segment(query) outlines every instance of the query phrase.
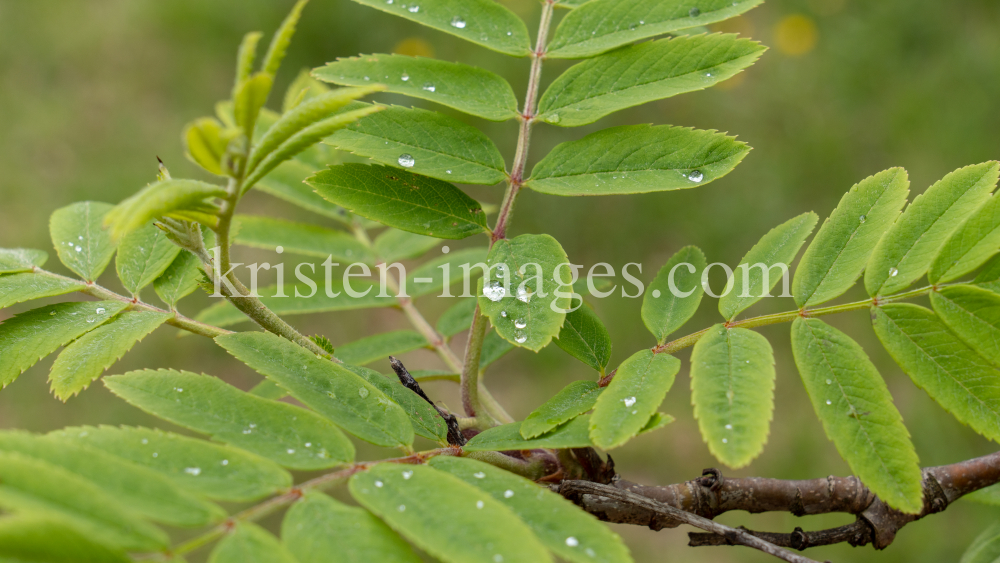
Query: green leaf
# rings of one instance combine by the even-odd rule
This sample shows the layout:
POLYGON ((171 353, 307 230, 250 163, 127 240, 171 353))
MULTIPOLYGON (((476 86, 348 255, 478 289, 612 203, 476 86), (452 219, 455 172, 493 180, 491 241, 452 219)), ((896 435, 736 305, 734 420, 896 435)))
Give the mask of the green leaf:
POLYGON ((447 563, 493 563, 497 561, 520 562, 552 562, 549 553, 527 525, 509 508, 492 496, 452 475, 424 465, 404 466, 383 464, 354 475, 349 482, 349 489, 354 499, 428 554, 447 563))
POLYGON ((790 266, 806 239, 813 230, 818 220, 816 213, 809 212, 798 216, 774 228, 758 241, 742 259, 734 271, 733 290, 719 299, 719 313, 728 320, 733 320, 739 314, 769 294, 779 281, 784 282, 782 295, 788 296, 788 281, 787 276, 790 266), (778 276, 771 277, 773 267, 780 264, 784 266, 783 270, 779 267, 778 276))
POLYGON ((450 370, 415 370, 411 372, 411 374, 417 382, 432 381, 451 381, 456 383, 460 381, 460 375, 449 371, 450 370))
POLYGON ((495 330, 486 334, 481 352, 479 368, 480 372, 484 371, 487 367, 514 349, 515 345, 511 343, 502 337, 495 330))
POLYGON ((89 447, 156 471, 170 479, 180 487, 205 497, 223 501, 242 502, 259 499, 292 486, 291 476, 274 462, 240 449, 155 429, 103 426, 97 427, 85 426, 67 428, 53 432, 48 436, 66 443, 89 447))
POLYGON ((1000 374, 988 362, 953 335, 948 329, 930 310, 911 304, 888 304, 876 309, 873 324, 879 339, 896 362, 910 377, 918 387, 923 389, 946 410, 977 432, 994 441, 1000 440, 1000 374))
POLYGON ((589 124, 616 111, 687 92, 701 90, 730 78, 755 62, 766 49, 759 43, 730 34, 713 34, 667 39, 630 46, 575 65, 557 78, 540 98, 537 119, 564 127, 571 127, 589 124))
POLYGON ((712 454, 728 466, 738 468, 746 466, 762 452, 768 437, 774 406, 775 371, 773 350, 765 337, 751 330, 740 328, 726 329, 724 324, 716 324, 695 344, 691 358, 691 374, 692 402, 701 433, 712 454))
POLYGON ((234 239, 237 244, 274 251, 279 245, 285 251, 312 257, 325 258, 330 257, 334 260, 343 260, 349 262, 374 263, 374 257, 367 247, 349 234, 314 225, 260 216, 239 215, 235 217, 236 233, 234 239))
POLYGON ((792 285, 795 302, 800 308, 817 305, 835 298, 847 291, 859 277, 878 241, 896 219, 907 197, 909 182, 906 171, 901 168, 892 168, 868 177, 852 187, 843 197, 807 248, 795 272, 792 285))
POLYGON ((489 232, 486 222, 486 216, 479 203, 451 184, 388 167, 345 164, 320 171, 306 181, 324 198, 362 216, 390 226, 415 233, 447 239, 461 239, 476 234, 489 232))
POLYGON ((33 271, 35 267, 41 267, 47 261, 48 255, 45 251, 30 249, 4 249, 0 248, 0 274, 27 272, 33 271))
POLYGON ((452 252, 422 264, 409 272, 407 282, 407 293, 414 298, 434 293, 444 295, 445 289, 463 280, 464 276, 462 266, 467 264, 470 268, 469 283, 471 284, 482 270, 473 268, 475 264, 485 263, 488 251, 487 247, 475 247, 452 252), (448 265, 448 283, 446 288, 444 266, 448 265))
POLYGON ((928 272, 928 280, 933 284, 943 283, 957 279, 978 268, 997 252, 1000 245, 1000 199, 991 198, 954 231, 935 258, 928 272))
MULTIPOLYGON (((107 213, 103 223, 108 225, 111 234, 116 240, 131 232, 140 228, 150 221, 179 212, 190 211, 212 211, 210 200, 226 195, 225 189, 219 186, 193 180, 166 180, 153 183, 123 202, 107 213)), ((102 226, 98 220, 98 229, 102 226)))
POLYGON ((63 295, 84 290, 85 286, 78 281, 69 279, 42 274, 28 273, 17 273, 0 276, 0 309, 6 308, 19 303, 42 298, 63 295))
POLYGON ((237 54, 237 61, 233 93, 233 97, 235 97, 241 84, 243 84, 252 74, 257 51, 258 44, 263 35, 261 32, 251 32, 244 35, 241 41, 237 54))
POLYGON ((247 166, 247 175, 252 174, 261 162, 295 134, 343 109, 357 99, 385 89, 382 85, 369 85, 361 88, 346 88, 325 92, 299 105, 295 108, 283 114, 266 132, 251 152, 247 166))
MULTIPOLYGON (((288 286, 284 288, 285 296, 279 298, 276 287, 258 288, 262 303, 277 315, 282 316, 339 311, 390 306, 397 304, 395 297, 378 297, 379 288, 377 282, 356 279, 351 281, 352 290, 365 296, 353 297, 348 294, 339 280, 331 280, 330 290, 333 297, 328 296, 322 282, 317 287, 311 288, 304 286, 288 286)), ((216 304, 206 309, 197 315, 196 320, 219 327, 224 327, 251 321, 244 314, 227 301, 221 300, 216 304)))
POLYGON ((522 423, 517 422, 494 427, 484 431, 472 438, 463 448, 464 452, 489 451, 526 450, 543 448, 550 449, 560 449, 590 447, 594 446, 589 435, 590 415, 583 415, 572 419, 549 432, 531 439, 522 438, 521 431, 522 423))
POLYGON ((456 36, 489 49, 517 57, 527 56, 531 51, 527 28, 520 18, 503 5, 491 0, 430 0, 419 4, 389 3, 383 0, 354 0, 359 3, 424 25, 456 36))
POLYGON ((964 167, 949 174, 915 198, 905 211, 880 240, 868 262, 865 273, 865 288, 871 296, 892 294, 905 288, 924 275, 944 243, 965 219, 988 200, 1000 174, 1000 163, 993 161, 986 163, 964 167))
POLYGON ((170 314, 150 312, 127 311, 100 327, 82 336, 63 350, 52 366, 49 378, 52 391, 56 397, 64 401, 86 388, 121 358, 142 339, 171 318, 170 314))
POLYGON ((992 506, 1000 506, 1000 485, 995 484, 976 491, 965 496, 965 499, 981 504, 992 506))
POLYGON ((252 137, 256 126, 257 120, 273 86, 274 76, 263 72, 259 72, 250 76, 237 87, 234 99, 234 116, 236 125, 240 127, 248 138, 252 137))
POLYGON ((401 384, 395 375, 387 376, 373 370, 363 367, 345 364, 345 368, 353 372, 381 391, 408 414, 415 433, 423 437, 447 445, 448 428, 436 409, 422 398, 401 384))
POLYGON ((286 91, 283 101, 282 112, 286 113, 294 109, 306 101, 311 100, 329 91, 329 87, 313 78, 308 70, 303 69, 289 86, 286 91))
POLYGON ((186 126, 183 135, 185 147, 185 156, 191 161, 210 173, 221 176, 225 175, 222 162, 229 144, 233 137, 232 132, 226 130, 220 121, 211 117, 203 117, 193 121, 186 126))
POLYGON ((313 175, 317 168, 296 158, 282 163, 253 186, 256 189, 310 211, 346 224, 350 224, 351 216, 346 210, 327 201, 320 196, 309 186, 304 183, 305 179, 313 175))
POLYGON ((882 378, 861 347, 849 337, 818 319, 797 318, 792 325, 792 346, 795 362, 815 410, 827 435, 858 478, 891 507, 906 513, 919 513, 923 506, 920 467, 909 434, 882 378))
POLYGON ((113 496, 89 481, 62 468, 38 459, 11 452, 0 452, 0 507, 16 513, 49 513, 86 536, 99 542, 134 551, 152 551, 166 548, 168 541, 167 535, 154 526, 140 519, 113 496))
POLYGON ((274 35, 261 65, 262 71, 271 75, 276 75, 285 56, 289 45, 294 34, 303 9, 309 0, 298 0, 290 12, 283 21, 281 25, 274 35))
POLYGON ((336 357, 347 364, 362 366, 380 360, 388 361, 388 356, 400 354, 429 346, 426 338, 419 333, 411 330, 399 330, 379 334, 363 338, 340 346, 336 348, 336 357))
POLYGON ((596 561, 622 563, 633 561, 620 537, 593 516, 580 510, 576 505, 557 494, 527 479, 480 461, 464 458, 438 456, 429 461, 430 467, 450 473, 465 482, 487 493, 495 500, 511 509, 537 536, 541 543, 558 556, 568 562, 587 563, 596 561))
POLYGON ((963 554, 959 563, 996 563, 1000 558, 1000 524, 994 522, 976 538, 963 554))
POLYGON ((477 129, 447 115, 420 109, 391 106, 385 110, 358 121, 334 134, 325 141, 339 149, 373 159, 380 163, 395 167, 403 166, 418 174, 451 182, 492 185, 506 179, 504 158, 490 139, 477 129))
POLYGON ((590 419, 590 437, 597 446, 606 450, 622 445, 641 431, 662 402, 680 368, 680 360, 665 353, 656 354, 647 349, 635 353, 619 366, 615 376, 596 402, 593 414, 590 419))
POLYGON ((490 251, 487 260, 489 279, 480 280, 478 302, 482 313, 489 318, 497 333, 507 341, 537 352, 550 343, 553 337, 559 334, 571 304, 572 285, 565 279, 572 277, 569 262, 565 252, 557 240, 548 235, 525 234, 514 238, 497 240, 490 251))
POLYGON ((388 92, 429 100, 491 121, 502 121, 518 117, 518 102, 509 83, 496 74, 477 67, 425 58, 396 55, 375 54, 348 58, 341 58, 313 71, 313 76, 322 81, 349 86, 362 86, 375 81, 386 85, 388 92))
POLYGON ((290 404, 263 399, 241 391, 212 376, 172 370, 142 370, 103 378, 104 383, 111 391, 131 404, 156 416, 273 460, 286 467, 304 470, 328 468, 352 460, 354 452, 350 441, 332 424, 318 415, 290 404))
POLYGON ((996 365, 1000 366, 1000 296, 993 292, 972 286, 959 285, 939 289, 930 295, 933 308, 938 317, 963 341, 980 355, 996 365))
POLYGON ((526 186, 543 193, 566 196, 585 195, 617 195, 654 192, 698 187, 728 174, 751 150, 746 144, 714 131, 671 126, 627 125, 602 130, 575 141, 566 142, 557 146, 535 166, 526 186))
POLYGON ((633 42, 687 28, 701 26, 731 18, 747 11, 760 4, 763 0, 701 0, 695 8, 692 3, 675 0, 596 0, 587 3, 572 12, 561 21, 548 47, 547 58, 587 58, 633 42))
POLYGON ((162 274, 154 282, 154 290, 163 302, 174 308, 178 301, 195 291, 203 278, 201 262, 195 255, 189 252, 181 252, 162 274))
POLYGON ((531 413, 523 422, 520 427, 520 435, 526 439, 535 438, 592 409, 603 389, 599 387, 597 383, 592 381, 576 381, 566 387, 531 413))
POLYGON ((0 431, 0 451, 19 454, 54 465, 89 481, 116 499, 127 508, 146 518, 169 525, 185 527, 198 527, 222 520, 227 515, 221 508, 185 492, 165 477, 143 466, 123 461, 111 455, 89 448, 78 446, 44 436, 36 436, 20 431, 0 431))
POLYGON ((413 430, 405 412, 376 388, 362 378, 341 366, 311 353, 296 344, 270 333, 248 333, 227 334, 216 338, 216 342, 238 359, 282 386, 295 398, 356 436, 371 443, 388 447, 407 446, 413 442, 413 430))
POLYGON ((294 157, 340 129, 364 117, 383 110, 385 106, 368 106, 352 111, 342 112, 316 122, 306 127, 294 134, 263 159, 245 181, 243 188, 246 191, 267 175, 280 164, 294 157))
POLYGON ((576 310, 568 313, 564 323, 555 342, 559 347, 585 364, 603 374, 611 356, 611 340, 608 331, 597 315, 587 304, 583 304, 576 310))
POLYGON ((454 336, 462 332, 470 329, 477 305, 477 299, 462 299, 457 303, 448 308, 439 318, 436 324, 436 330, 446 338, 454 336))
POLYGON ((127 304, 116 301, 61 303, 38 308, 15 316, 0 324, 0 357, 3 361, 0 365, 0 388, 5 387, 16 379, 23 372, 54 351, 103 324, 126 308, 127 304))
POLYGON ((366 510, 344 504, 319 492, 311 491, 289 509, 283 521, 281 533, 283 541, 299 563, 360 563, 369 561, 383 563, 420 563, 421 559, 408 544, 380 520, 366 510))
POLYGON ((103 227, 103 221, 112 209, 112 205, 96 202, 79 202, 57 210, 51 215, 50 224, 51 238, 60 260, 70 269, 86 281, 95 281, 109 264, 115 252, 116 244, 103 227))
POLYGON ((669 335, 685 324, 696 312, 704 293, 701 281, 702 272, 706 268, 707 262, 701 250, 692 245, 681 249, 661 268, 644 295, 641 311, 643 322, 660 344, 664 343, 669 335), (673 287, 671 287, 671 277, 673 273, 673 287))
POLYGON ((208 559, 208 563, 297 563, 295 559, 283 544, 276 538, 262 528, 248 522, 236 522, 228 533, 216 546, 208 559))
POLYGON ((374 239, 374 249, 377 256, 386 263, 391 264, 397 261, 418 257, 441 244, 441 240, 439 239, 396 229, 387 229, 374 239))
POLYGON ((167 269, 182 250, 167 238, 166 233, 151 223, 134 231, 123 237, 120 243, 116 260, 117 273, 123 285, 133 296, 137 296, 140 290, 154 281, 167 269))
POLYGON ((22 516, 0 518, 0 560, 21 563, 77 563, 83 561, 90 563, 128 563, 132 560, 126 556, 122 550, 115 549, 94 540, 57 517, 50 514, 31 514, 22 516))
POLYGON ((640 430, 638 435, 640 435, 662 428, 675 421, 675 417, 661 412, 658 412, 653 414, 642 429, 640 430))

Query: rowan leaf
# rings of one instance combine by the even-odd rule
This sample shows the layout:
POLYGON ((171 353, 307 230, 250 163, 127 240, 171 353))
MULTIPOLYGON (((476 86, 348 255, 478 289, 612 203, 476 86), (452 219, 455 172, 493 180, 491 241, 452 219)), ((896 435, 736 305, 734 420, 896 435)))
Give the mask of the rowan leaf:
POLYGON ((215 377, 174 370, 142 370, 103 378, 104 383, 111 391, 131 404, 151 414, 272 460, 288 468, 306 470, 327 468, 352 460, 354 455, 353 445, 333 424, 316 414, 290 404, 264 399, 239 390, 215 377))
POLYGON ((978 268, 994 255, 1000 246, 1000 199, 991 198, 952 233, 932 263, 928 272, 928 280, 933 284, 945 283, 956 279, 978 268))
POLYGON ((489 232, 485 215, 479 203, 451 184, 388 167, 345 164, 321 171, 307 180, 320 195, 354 213, 392 227, 423 235, 449 239, 461 239, 476 234, 489 232))
POLYGON ((531 51, 527 28, 520 18, 503 5, 490 0, 439 0, 423 1, 418 4, 388 3, 383 0, 354 0, 359 3, 421 24, 456 36, 489 49, 517 57, 527 56, 531 51))
POLYGON ((866 267, 865 286, 870 296, 892 294, 907 287, 926 273, 935 257, 950 235, 977 209, 988 200, 1000 174, 1000 163, 991 161, 986 163, 964 167, 949 174, 916 197, 878 243, 866 267))
POLYGON ((859 277, 878 241, 895 220, 907 197, 909 182, 906 171, 901 168, 892 168, 868 177, 852 187, 844 196, 808 246, 794 274, 792 288, 795 301, 800 308, 817 305, 835 298, 847 291, 859 277))
POLYGON ((208 498, 225 501, 240 502, 255 500, 292 486, 292 477, 276 463, 241 449, 154 429, 132 427, 84 426, 67 428, 49 433, 51 439, 94 449, 155 471, 168 478, 182 488, 208 498))
POLYGON ((594 381, 575 381, 566 387, 531 413, 522 423, 520 427, 520 435, 525 439, 536 438, 554 429, 564 423, 592 409, 603 389, 594 381))
POLYGON ((371 369, 354 365, 345 364, 344 367, 361 377, 378 389, 406 412, 416 434, 423 437, 444 444, 448 444, 448 429, 439 412, 429 403, 421 397, 400 383, 395 375, 384 375, 371 369))
POLYGON ((656 411, 671 386, 680 367, 680 360, 665 353, 656 354, 647 349, 635 353, 621 364, 611 382, 597 400, 589 424, 590 436, 595 445, 605 450, 620 446, 639 433, 656 411))
POLYGON ((380 360, 388 360, 389 355, 397 355, 429 346, 427 339, 419 333, 412 330, 399 330, 379 334, 363 338, 337 347, 334 355, 346 364, 361 366, 380 360))
POLYGON ((252 138, 256 128, 258 118, 273 86, 274 75, 264 72, 258 72, 249 76, 235 87, 233 102, 233 112, 236 125, 240 127, 248 138, 252 138))
POLYGON ((490 365, 514 349, 515 345, 502 337, 494 330, 487 333, 484 340, 481 352, 479 368, 480 372, 484 371, 490 365))
POLYGON ((791 264, 818 221, 816 213, 809 212, 798 216, 774 228, 761 238, 740 261, 738 267, 734 269, 733 290, 721 297, 719 301, 719 311, 727 320, 731 320, 765 296, 770 296, 770 290, 774 288, 780 280, 784 284, 782 294, 788 297, 788 274, 791 264), (781 276, 771 278, 771 270, 778 265, 781 276))
POLYGON ((26 563, 76 563, 84 560, 90 563, 128 563, 132 560, 126 556, 124 551, 98 542, 58 517, 51 514, 30 514, 0 519, 0 559, 26 563))
POLYGON ((414 258, 424 255, 425 253, 441 244, 441 239, 431 237, 397 229, 390 228, 385 230, 376 237, 373 244, 376 255, 383 261, 389 264, 402 260, 414 258))
POLYGON ((667 39, 630 46, 577 64, 558 77, 544 93, 538 103, 538 119, 563 127, 573 127, 591 123, 616 111, 687 92, 701 90, 730 78, 755 62, 766 49, 759 43, 730 34, 711 34, 667 39))
POLYGON ((41 267, 47 261, 48 255, 45 251, 30 249, 6 249, 0 248, 0 274, 4 274, 26 272, 31 272, 37 267, 41 267))
POLYGON ((675 0, 594 0, 581 6, 568 14, 559 24, 548 47, 547 58, 587 58, 633 42, 687 28, 702 26, 734 17, 759 5, 763 0, 702 0, 695 8, 693 4, 675 0))
POLYGON ((277 383, 301 402, 356 436, 374 444, 389 447, 409 446, 413 439, 413 429, 404 410, 389 399, 377 388, 346 368, 324 358, 319 357, 294 343, 269 333, 245 332, 216 337, 216 342, 238 359, 277 383))
POLYGON ((3 361, 0 365, 0 388, 5 387, 30 367, 59 348, 102 325, 127 307, 125 303, 114 301, 76 302, 55 304, 31 310, 8 319, 0 325, 0 357, 3 361))
POLYGON ((389 105, 385 110, 361 119, 331 136, 325 142, 336 147, 393 167, 403 167, 421 175, 457 183, 494 185, 506 179, 504 159, 492 141, 479 130, 454 118, 437 112, 389 105))
POLYGON ((405 541, 383 522, 366 510, 344 504, 319 492, 311 491, 289 509, 283 521, 281 530, 282 540, 299 563, 348 563, 370 561, 377 561, 381 563, 418 563, 422 560, 405 541))
POLYGON ((876 309, 873 321, 875 331, 883 345, 903 371, 907 373, 917 386, 923 389, 946 410, 977 432, 995 441, 1000 440, 1000 373, 979 355, 951 333, 945 325, 929 310, 913 304, 887 304, 876 309))
POLYGON ((199 258, 193 254, 185 251, 179 254, 161 275, 154 282, 154 290, 163 302, 174 308, 178 301, 195 291, 203 278, 203 272, 199 258))
POLYGON ((112 206, 106 203, 92 202, 79 202, 56 210, 50 217, 50 232, 52 241, 60 260, 70 269, 86 281, 95 281, 107 267, 116 250, 116 244, 103 227, 104 218, 111 212, 112 206))
MULTIPOLYGON (((102 225, 98 221, 97 228, 108 226, 108 232, 116 240, 142 227, 152 220, 180 212, 194 211, 201 212, 213 212, 212 199, 225 196, 225 189, 220 186, 193 180, 174 180, 170 179, 153 183, 107 212, 102 225)), ((54 234, 53 239, 58 239, 54 234)))
POLYGON ((727 329, 724 324, 716 324, 695 344, 691 358, 692 403, 702 436, 714 456, 730 467, 739 468, 747 465, 762 452, 768 437, 774 406, 775 367, 773 350, 765 337, 751 330, 740 328, 727 329))
POLYGON ((342 208, 327 201, 317 194, 311 187, 304 183, 305 179, 311 176, 319 169, 326 165, 312 165, 303 161, 300 154, 298 158, 291 159, 280 164, 254 185, 254 189, 258 190, 293 204, 299 207, 345 224, 350 224, 352 215, 342 208))
POLYGON ((268 532, 254 524, 243 521, 237 521, 232 528, 215 547, 208 559, 208 563, 297 563, 295 559, 284 545, 276 538, 268 532))
POLYGON ((86 286, 78 281, 44 274, 28 273, 14 273, 0 276, 0 309, 6 308, 19 303, 42 298, 63 295, 84 290, 86 286))
POLYGON ((426 58, 399 55, 374 54, 339 59, 313 71, 313 76, 322 81, 347 86, 361 86, 375 82, 384 84, 389 92, 427 100, 492 121, 502 121, 518 117, 518 103, 510 84, 498 75, 478 67, 426 58))
POLYGON ((611 339, 607 329, 593 310, 587 304, 583 304, 574 311, 567 313, 565 321, 554 343, 572 356, 590 367, 603 374, 611 356, 611 339))
POLYGON ((922 477, 916 454, 908 432, 882 378, 861 347, 849 337, 818 319, 796 318, 792 328, 792 348, 796 364, 812 403, 827 435, 858 478, 885 502, 901 512, 915 514, 923 508, 921 483, 922 477))
POLYGON ((447 563, 494 563, 498 561, 527 561, 543 563, 552 561, 548 551, 531 530, 511 509, 485 492, 448 473, 423 465, 401 466, 394 464, 381 464, 353 476, 349 482, 349 489, 354 499, 428 554, 447 563))
POLYGON ((295 222, 263 216, 237 215, 234 219, 235 242, 242 245, 274 251, 279 246, 285 251, 308 256, 333 259, 371 264, 375 261, 371 251, 354 237, 346 233, 310 224, 295 222))
POLYGON ((559 144, 534 167, 526 186, 543 193, 566 196, 587 195, 619 195, 685 189, 704 185, 729 173, 751 150, 746 144, 714 131, 671 126, 627 125, 602 130, 575 141, 559 144))
POLYGON ((681 249, 662 267, 644 294, 641 315, 644 323, 660 344, 664 343, 669 335, 685 324, 696 312, 704 293, 704 289, 701 281, 702 273, 708 264, 701 250, 692 245, 681 249))
POLYGON ((1000 557, 1000 524, 993 523, 976 538, 963 554, 959 563, 995 563, 1000 557))
POLYGON ((957 286, 945 287, 931 293, 931 303, 936 314, 958 337, 981 356, 996 365, 1000 366, 1000 294, 973 286, 959 285, 957 286))
POLYGON ((222 162, 227 150, 229 143, 234 137, 233 132, 238 133, 237 129, 227 130, 219 120, 211 117, 203 117, 195 120, 186 126, 183 134, 185 154, 188 159, 210 173, 220 176, 225 175, 222 162))
POLYGON ((166 233, 151 223, 124 236, 120 242, 116 259, 116 269, 123 286, 134 296, 138 295, 140 290, 156 280, 171 264, 181 251, 180 247, 174 244, 167 238, 166 233))
POLYGON ((407 293, 413 297, 417 297, 439 292, 443 296, 446 289, 461 281, 465 281, 466 277, 462 269, 463 265, 468 265, 470 274, 467 279, 471 284, 479 274, 481 270, 473 268, 475 264, 485 263, 488 252, 487 247, 474 247, 451 252, 422 264, 409 272, 407 280, 407 293), (447 267, 447 279, 445 272, 447 267))
POLYGON ((309 0, 298 0, 275 33, 269 46, 261 65, 262 71, 271 75, 276 75, 285 56, 289 45, 294 34, 302 12, 309 0))
POLYGON ((627 563, 633 560, 621 538, 593 516, 581 510, 571 502, 561 496, 525 478, 477 460, 439 455, 428 462, 431 467, 451 474, 468 484, 487 493, 496 501, 508 507, 533 531, 542 544, 563 560, 576 563, 602 562, 627 563))
POLYGON ((436 330, 446 338, 454 336, 462 332, 470 329, 476 308, 478 304, 476 299, 462 299, 457 303, 448 308, 439 318, 436 324, 436 330))
POLYGON ((478 301, 481 312, 489 318, 496 332, 508 342, 537 352, 548 344, 560 331, 571 303, 572 286, 565 279, 573 274, 568 266, 568 258, 558 241, 548 235, 525 234, 511 239, 498 240, 490 250, 487 260, 489 279, 480 280, 478 301))

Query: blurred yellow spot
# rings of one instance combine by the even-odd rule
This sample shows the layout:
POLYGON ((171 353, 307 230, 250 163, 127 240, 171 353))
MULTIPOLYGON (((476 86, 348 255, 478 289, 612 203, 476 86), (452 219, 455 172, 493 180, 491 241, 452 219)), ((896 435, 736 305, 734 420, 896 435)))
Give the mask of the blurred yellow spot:
POLYGON ((786 17, 779 21, 774 29, 775 41, 777 49, 784 54, 795 56, 803 55, 814 49, 818 39, 818 30, 813 20, 801 14, 795 14, 786 17))
POLYGON ((433 58, 435 54, 433 47, 428 42, 423 39, 415 37, 411 37, 403 40, 396 44, 392 51, 395 54, 433 58))

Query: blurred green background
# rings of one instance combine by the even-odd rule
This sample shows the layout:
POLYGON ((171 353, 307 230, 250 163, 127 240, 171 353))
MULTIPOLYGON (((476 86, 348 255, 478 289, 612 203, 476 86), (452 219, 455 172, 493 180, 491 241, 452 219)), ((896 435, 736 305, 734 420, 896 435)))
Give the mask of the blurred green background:
MULTIPOLYGON (((722 130, 737 135, 756 149, 730 176, 698 190, 627 197, 565 199, 525 192, 518 202, 513 231, 555 234, 576 264, 641 262, 646 283, 673 252, 688 243, 700 246, 711 260, 734 264, 768 228, 809 209, 825 217, 852 183, 892 165, 908 169, 915 194, 954 168, 1000 157, 1000 3, 995 0, 809 0, 772 0, 745 16, 712 28, 751 36, 772 48, 755 67, 716 88, 634 108, 578 130, 539 126, 532 146, 533 162, 556 144, 610 125, 653 122, 722 130)), ((153 180, 159 155, 177 176, 199 174, 182 156, 179 131, 187 121, 210 112, 215 101, 228 95, 236 46, 246 30, 273 31, 292 4, 290 0, 100 0, 0 0, 0 246, 51 248, 47 233, 48 215, 54 209, 82 199, 117 202, 153 180)), ((357 53, 404 52, 487 66, 508 78, 517 92, 524 92, 528 61, 507 58, 345 0, 312 0, 277 86, 280 92, 298 70, 357 53)), ((790 357, 787 325, 762 329, 775 348, 778 363, 777 406, 767 449, 750 467, 726 473, 800 479, 849 473, 813 415, 790 357)), ((923 465, 944 464, 988 453, 996 448, 955 421, 914 386, 880 347, 863 312, 830 320, 858 340, 881 369, 911 432, 923 465)), ((714 465, 691 414, 688 378, 682 371, 663 408, 679 420, 613 453, 624 477, 654 485, 691 479, 714 465)), ((44 431, 74 424, 158 424, 96 385, 64 405, 48 394, 45 380, 49 358, 0 394, 0 426, 44 431)), ((964 548, 1000 511, 961 501, 942 514, 906 527, 886 552, 840 546, 809 551, 813 559, 840 561, 957 561, 964 548)), ((538 354, 517 350, 494 365, 487 377, 492 389, 515 416, 522 417, 571 380, 592 377, 582 365, 552 346, 538 354)), ((167 367, 212 373, 246 389, 260 379, 205 340, 161 330, 128 355, 115 372, 142 367, 167 367)), ((770 561, 743 548, 687 548, 684 532, 618 526, 639 561, 770 561)), ((304 330, 325 333, 337 344, 403 324, 403 316, 389 309, 292 320, 304 330)), ((594 304, 612 332, 616 363, 653 342, 639 319, 640 300, 617 297, 594 304)), ((775 532, 836 526, 852 520, 844 515, 801 519, 788 515, 727 514, 721 521, 775 532)), ((509 159, 517 129, 513 123, 493 124, 462 117, 485 129, 509 159)), ((258 193, 246 201, 248 211, 304 218, 298 211, 258 193)), ((534 0, 505 0, 534 29, 539 7, 534 0)), ((686 333, 718 321, 714 300, 707 299, 686 333)), ((441 383, 429 385, 431 395, 457 407, 455 387, 441 383)), ((437 367, 436 357, 422 351, 405 357, 411 368, 437 367)), ((499 202, 501 186, 469 188, 470 194, 484 201, 499 202)), ((770 299, 752 310, 761 313, 792 309, 791 299, 770 299)), ((209 301, 197 295, 181 305, 191 315, 209 301)), ((550 82, 565 63, 549 64, 544 77, 550 82)), ((424 306, 434 316, 446 306, 431 299, 424 306)), ((361 454, 372 458, 383 453, 369 449, 361 454)), ((24 308, 0 312, 4 319, 24 308)))

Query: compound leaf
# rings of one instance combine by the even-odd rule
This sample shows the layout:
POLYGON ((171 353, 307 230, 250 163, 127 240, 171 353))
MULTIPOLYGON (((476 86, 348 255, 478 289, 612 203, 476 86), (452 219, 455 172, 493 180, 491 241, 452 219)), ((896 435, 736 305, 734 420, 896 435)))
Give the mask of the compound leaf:
POLYGON ((536 438, 566 422, 592 409, 603 389, 599 387, 597 383, 592 381, 576 381, 566 387, 531 413, 522 423, 520 427, 520 435, 525 439, 536 438))
POLYGON ((1000 247, 1000 198, 991 198, 952 233, 932 263, 928 272, 928 280, 933 284, 944 283, 958 278, 978 268, 997 252, 1000 247))
POLYGON ((943 288, 931 293, 931 303, 936 314, 957 336, 980 355, 996 365, 1000 366, 1000 296, 993 292, 972 286, 959 285, 943 288))
POLYGON ((590 436, 596 446, 606 450, 622 445, 641 431, 656 411, 671 386, 680 367, 680 360, 665 353, 656 354, 647 349, 635 353, 619 366, 614 378, 597 400, 589 424, 590 436))
POLYGON ((119 245, 116 261, 117 273, 123 285, 133 296, 137 296, 140 290, 156 280, 171 264, 181 251, 180 247, 174 244, 167 238, 166 233, 153 225, 149 224, 134 231, 123 237, 119 245))
POLYGON ((555 342, 559 347, 575 358, 603 374, 611 356, 611 339, 607 329, 593 310, 587 304, 583 304, 574 311, 567 313, 565 321, 555 342))
MULTIPOLYGON (((101 228, 106 224, 109 228, 107 232, 116 240, 158 218, 181 212, 194 211, 209 215, 214 212, 213 199, 225 196, 225 189, 219 186, 199 181, 182 179, 177 180, 169 179, 153 183, 107 212, 102 225, 99 221, 96 227, 101 228)), ((54 233, 53 240, 58 240, 54 233)))
POLYGON ((704 293, 704 289, 701 281, 702 273, 708 264, 701 250, 692 245, 681 249, 661 268, 644 295, 641 311, 643 322, 660 344, 664 343, 669 335, 685 324, 696 312, 704 293))
POLYGON ((560 449, 590 447, 594 445, 589 436, 590 415, 583 415, 572 419, 549 432, 530 439, 523 438, 521 434, 522 423, 517 422, 494 427, 484 431, 472 438, 463 448, 464 452, 488 451, 529 450, 539 448, 560 449))
POLYGON ((203 278, 201 262, 194 254, 185 251, 178 255, 166 270, 154 282, 154 290, 163 302, 174 307, 178 301, 195 291, 203 278))
POLYGON ((792 326, 792 347, 795 361, 814 408, 827 434, 857 477, 876 494, 891 506, 905 513, 919 513, 923 506, 920 467, 909 434, 882 378, 861 347, 849 337, 818 319, 797 318, 792 326))
POLYGON ((524 185, 543 193, 566 196, 585 195, 620 195, 690 188, 704 185, 729 173, 751 150, 746 144, 719 132, 672 126, 626 125, 602 130, 575 141, 566 142, 557 146, 533 168, 531 177, 524 185))
POLYGON ((52 241, 60 260, 70 269, 86 281, 95 281, 107 267, 116 250, 116 245, 108 232, 103 227, 104 220, 114 207, 106 203, 88 202, 75 203, 57 210, 50 217, 50 232, 52 241))
POLYGON ((906 171, 901 168, 891 168, 862 180, 846 193, 807 248, 795 272, 792 285, 795 302, 801 308, 820 304, 835 298, 847 291, 856 281, 879 240, 896 219, 907 196, 909 183, 906 171))
POLYGON ((104 383, 111 391, 131 404, 156 416, 273 460, 285 467, 305 470, 327 468, 353 460, 354 450, 352 444, 333 424, 316 414, 290 404, 264 399, 239 390, 215 377, 171 370, 143 370, 103 378, 104 383))
POLYGON ((16 273, 0 276, 0 309, 6 308, 19 303, 42 298, 63 295, 83 290, 86 286, 75 280, 42 274, 28 273, 16 273))

